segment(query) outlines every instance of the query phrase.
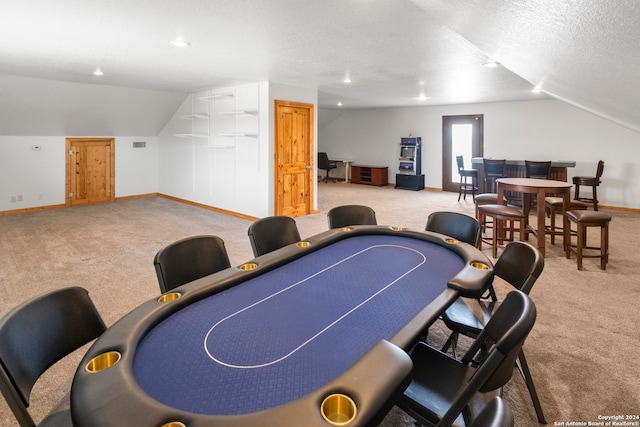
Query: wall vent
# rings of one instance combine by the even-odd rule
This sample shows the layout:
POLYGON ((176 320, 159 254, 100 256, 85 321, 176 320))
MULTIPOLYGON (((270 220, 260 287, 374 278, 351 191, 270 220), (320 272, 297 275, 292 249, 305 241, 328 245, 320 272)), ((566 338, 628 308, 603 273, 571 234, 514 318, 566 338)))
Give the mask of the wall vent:
POLYGON ((134 141, 133 144, 133 148, 146 148, 146 141, 134 141))

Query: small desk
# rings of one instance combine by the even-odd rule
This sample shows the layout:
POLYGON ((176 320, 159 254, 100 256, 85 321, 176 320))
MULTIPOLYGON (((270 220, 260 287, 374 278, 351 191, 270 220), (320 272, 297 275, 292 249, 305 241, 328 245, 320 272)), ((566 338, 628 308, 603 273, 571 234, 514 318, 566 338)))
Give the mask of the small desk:
POLYGON ((239 267, 233 267, 176 288, 172 292, 144 303, 110 327, 89 349, 75 375, 71 395, 71 409, 76 427, 159 426, 174 421, 189 427, 276 426, 332 427, 321 414, 321 402, 329 395, 345 394, 358 406, 348 427, 376 425, 407 385, 411 369, 407 352, 425 330, 459 295, 480 296, 493 279, 493 264, 476 248, 435 233, 399 229, 383 226, 355 226, 329 231, 258 257, 239 267), (85 369, 94 357, 116 352, 112 363, 85 369))
MULTIPOLYGON (((563 199, 563 205, 565 213, 570 207, 570 191, 573 185, 566 182, 551 180, 524 178, 502 178, 497 180, 497 199, 499 204, 503 204, 505 191, 519 192, 524 194, 523 201, 523 210, 527 218, 530 211, 532 195, 537 195, 537 227, 535 230, 527 224, 527 228, 533 232, 536 236, 538 241, 538 247, 543 255, 545 255, 545 198, 548 195, 560 195, 563 199)), ((563 216, 563 247, 570 243, 567 235, 569 231, 569 225, 566 216, 563 216)))
POLYGON ((343 158, 338 157, 338 158, 333 159, 334 161, 343 163, 344 164, 345 170, 345 178, 344 183, 348 183, 350 180, 350 166, 352 162, 353 164, 353 159, 343 158))

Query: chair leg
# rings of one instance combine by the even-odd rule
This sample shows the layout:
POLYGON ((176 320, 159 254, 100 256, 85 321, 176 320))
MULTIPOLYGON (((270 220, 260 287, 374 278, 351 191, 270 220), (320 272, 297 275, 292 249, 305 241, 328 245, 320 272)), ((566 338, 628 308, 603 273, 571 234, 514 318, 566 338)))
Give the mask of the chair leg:
POLYGON ((456 350, 457 344, 457 339, 460 333, 456 332, 452 332, 451 334, 445 343, 441 350, 445 354, 451 346, 452 350, 453 358, 457 358, 457 354, 456 350))
POLYGON ((594 211, 598 211, 598 205, 597 192, 597 188, 598 187, 594 186, 592 188, 592 193, 593 201, 594 211))
POLYGON ((602 226, 600 231, 601 235, 601 241, 600 245, 601 249, 601 269, 606 271, 606 265, 608 262, 608 252, 609 254, 608 243, 609 238, 608 236, 609 232, 608 231, 608 223, 602 226))
POLYGON ((536 413, 539 423, 548 424, 544 416, 540 401, 539 400, 528 365, 525 358, 523 350, 521 349, 518 356, 517 366, 522 376, 525 381, 531 397, 536 413))
POLYGON ((576 249, 577 261, 577 269, 582 271, 582 262, 583 248, 586 242, 586 228, 581 226, 581 224, 577 224, 577 245, 576 249))
POLYGON ((550 208, 550 229, 549 227, 550 232, 550 236, 551 244, 555 244, 555 231, 556 233, 555 220, 556 212, 554 208, 550 208))

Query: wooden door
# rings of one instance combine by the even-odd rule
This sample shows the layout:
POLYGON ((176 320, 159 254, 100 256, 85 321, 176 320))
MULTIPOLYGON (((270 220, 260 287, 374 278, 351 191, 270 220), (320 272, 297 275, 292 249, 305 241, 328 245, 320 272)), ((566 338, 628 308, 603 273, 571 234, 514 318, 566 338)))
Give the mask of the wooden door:
POLYGON ((115 197, 114 187, 115 183, 114 174, 114 138, 66 138, 66 192, 67 196, 66 201, 66 206, 112 201, 115 197))
POLYGON ((312 173, 314 169, 313 154, 313 130, 314 108, 313 104, 305 104, 275 100, 275 147, 274 151, 275 159, 275 206, 274 210, 276 215, 299 216, 309 214, 312 208, 312 192, 313 186, 312 173))

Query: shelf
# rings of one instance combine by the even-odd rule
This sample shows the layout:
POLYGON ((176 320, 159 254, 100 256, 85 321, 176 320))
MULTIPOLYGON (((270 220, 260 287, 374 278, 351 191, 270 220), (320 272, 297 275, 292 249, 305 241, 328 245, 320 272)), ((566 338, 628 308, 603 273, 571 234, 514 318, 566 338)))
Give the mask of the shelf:
POLYGON ((184 134, 174 134, 174 136, 182 138, 197 138, 206 139, 210 136, 206 134, 200 134, 186 133, 184 134))
POLYGON ((222 134, 219 136, 226 137, 246 137, 257 138, 258 136, 258 134, 254 134, 238 133, 230 133, 226 134, 222 134))
POLYGON ((200 100, 207 101, 214 101, 217 99, 229 98, 233 98, 235 94, 231 93, 219 93, 221 94, 216 94, 203 96, 199 98, 200 100))
POLYGON ((180 119, 188 120, 203 119, 208 119, 210 115, 202 113, 204 114, 188 114, 179 116, 180 119))
POLYGON ((257 110, 237 110, 233 111, 228 111, 218 113, 221 115, 244 115, 242 114, 250 115, 257 115, 257 110))

